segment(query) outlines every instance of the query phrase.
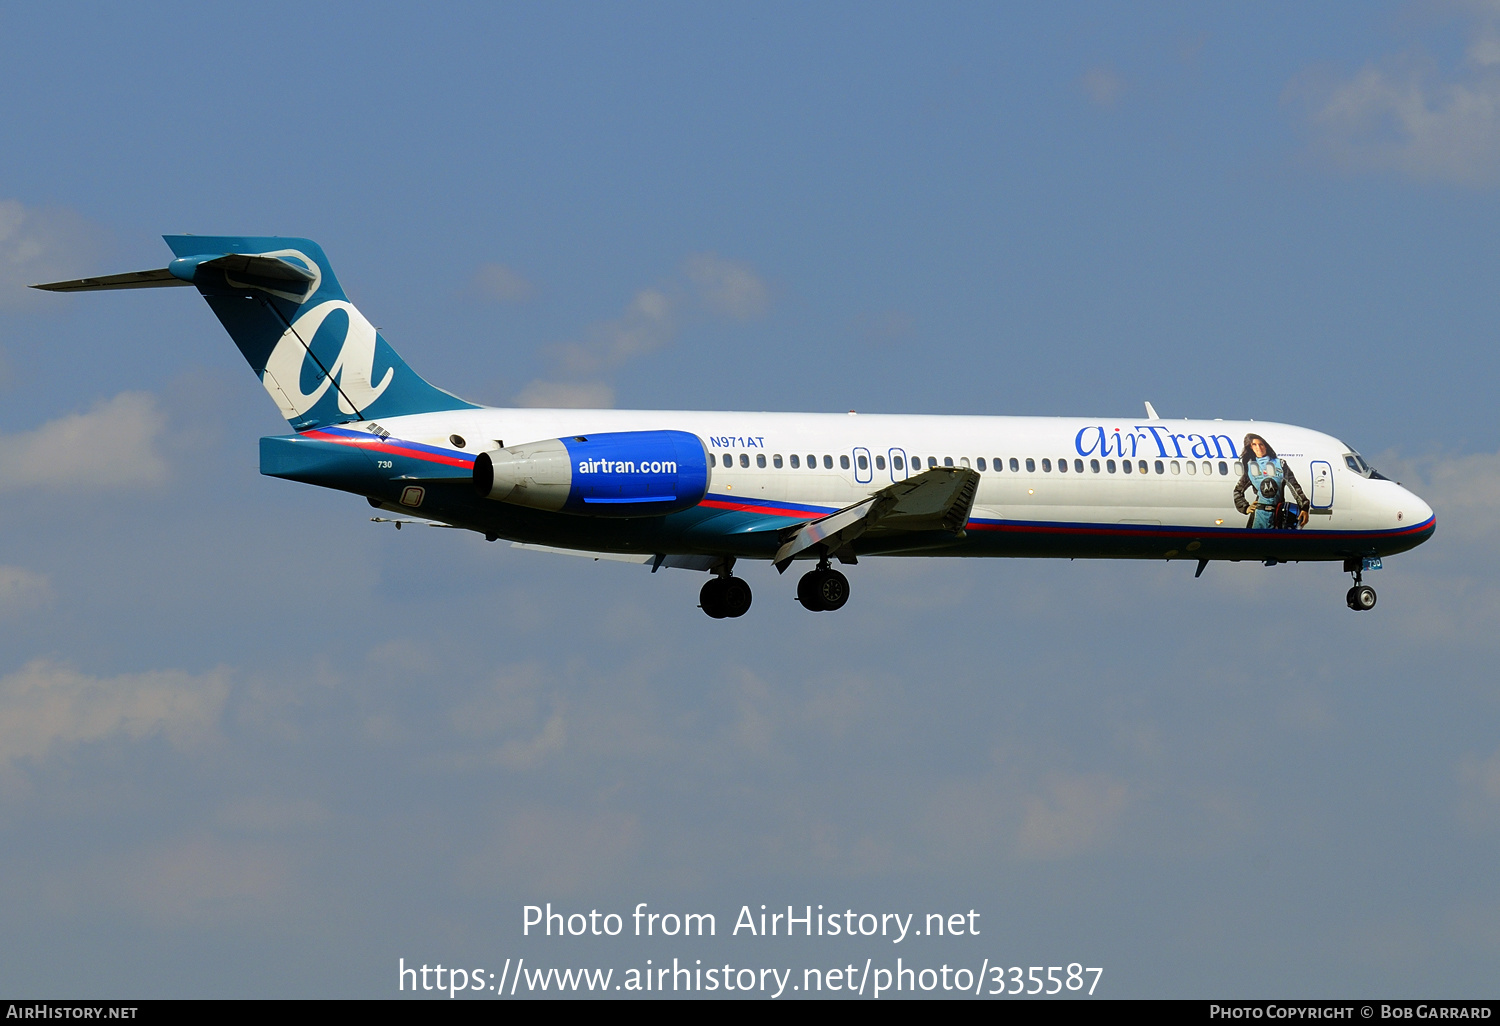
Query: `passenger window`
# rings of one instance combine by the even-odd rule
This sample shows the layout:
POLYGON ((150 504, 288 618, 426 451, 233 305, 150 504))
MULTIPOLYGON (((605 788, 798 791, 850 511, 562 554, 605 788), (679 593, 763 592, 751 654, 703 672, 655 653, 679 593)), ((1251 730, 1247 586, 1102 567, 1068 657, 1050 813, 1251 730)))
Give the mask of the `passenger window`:
POLYGON ((825 454, 823 457, 823 463, 824 469, 832 470, 833 466, 832 457, 825 454))
POLYGON ((790 457, 790 467, 793 469, 800 469, 800 460, 798 454, 792 454, 790 457))
POLYGON ((1133 465, 1131 461, 1127 460, 1121 460, 1121 468, 1124 474, 1131 474, 1133 471, 1133 465))
POLYGON ((1034 473, 1036 470, 1036 466, 1034 458, 1027 458, 1025 462, 1027 473, 1034 473))
POLYGON ((1170 470, 1173 475, 1178 475, 1181 471, 1180 464, 1176 461, 1172 461, 1170 464, 1170 470))
MULTIPOLYGON (((1220 461, 1218 465, 1220 474, 1222 476, 1228 476, 1228 469, 1227 465, 1224 461, 1220 461)), ((1241 466, 1238 462, 1235 465, 1237 473, 1242 473, 1241 466)))
POLYGON ((986 471, 987 467, 985 458, 981 457, 976 459, 977 469, 982 472, 986 471))
POLYGON ((1165 468, 1162 460, 1156 460, 1154 463, 1154 467, 1156 474, 1161 475, 1165 474, 1165 468))
POLYGON ((959 465, 967 469, 970 465, 970 460, 966 457, 959 457, 959 465))
POLYGON ((1090 459, 1090 468, 1092 473, 1099 474, 1101 469, 1099 460, 1095 459, 1090 459))
POLYGON ((779 454, 775 454, 772 459, 773 465, 777 470, 783 467, 783 457, 779 454))
POLYGON ((1050 459, 1043 458, 1041 462, 1043 472, 1051 472, 1051 463, 1050 459))
POLYGON ((1074 468, 1076 473, 1082 473, 1084 469, 1084 465, 1082 459, 1074 459, 1074 468))
POLYGON ((859 470, 863 471, 868 469, 868 462, 867 457, 863 455, 858 455, 856 459, 857 466, 859 470))
POLYGON ((741 468, 749 468, 749 459, 748 454, 742 453, 739 456, 739 464, 741 468))
POLYGON ((1188 475, 1191 476, 1195 475, 1197 471, 1197 464, 1189 460, 1185 465, 1185 469, 1188 475))
POLYGON ((1012 457, 1009 461, 1009 465, 1011 472, 1019 472, 1019 462, 1017 458, 1012 457))
POLYGON ((816 456, 811 454, 807 456, 806 463, 808 469, 816 469, 817 465, 817 461, 816 456))
POLYGON ((716 467, 716 459, 715 454, 710 452, 708 455, 708 464, 710 468, 716 467))
POLYGON ((1068 463, 1066 459, 1060 459, 1057 463, 1059 473, 1066 473, 1068 470, 1068 463))
POLYGON ((1112 474, 1116 473, 1116 462, 1113 460, 1106 460, 1106 469, 1108 473, 1112 474))
POLYGON ((766 467, 767 463, 765 455, 761 453, 756 456, 757 467, 763 469, 766 467))
POLYGON ((900 456, 892 456, 892 462, 893 468, 898 471, 902 471, 905 469, 904 464, 904 459, 900 456))
POLYGON ((1205 476, 1211 476, 1213 473, 1213 466, 1211 462, 1205 460, 1202 464, 1203 472, 1205 476))
POLYGON ((997 458, 999 457, 993 459, 993 466, 996 471, 1002 471, 1004 467, 1004 463, 1003 458, 997 458))
POLYGON ((943 465, 950 468, 954 466, 954 463, 952 457, 943 457, 943 465))
POLYGON ((886 467, 886 458, 882 455, 877 455, 875 458, 875 465, 877 470, 884 470, 886 467))
POLYGON ((841 469, 846 470, 850 469, 850 463, 848 455, 840 455, 839 460, 841 469))
POLYGON ((928 456, 927 459, 927 466, 930 468, 936 468, 937 464, 937 457, 928 456))

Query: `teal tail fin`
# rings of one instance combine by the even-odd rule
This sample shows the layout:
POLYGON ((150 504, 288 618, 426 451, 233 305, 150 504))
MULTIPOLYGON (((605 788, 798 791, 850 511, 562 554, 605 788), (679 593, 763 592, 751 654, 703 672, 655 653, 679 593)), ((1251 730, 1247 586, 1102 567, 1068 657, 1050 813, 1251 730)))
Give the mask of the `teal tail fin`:
POLYGON ((165 269, 38 285, 55 292, 191 285, 197 287, 294 429, 300 431, 346 422, 475 407, 427 382, 408 366, 364 316, 348 301, 319 245, 307 239, 272 237, 225 237, 181 235, 164 237, 177 258, 165 269))

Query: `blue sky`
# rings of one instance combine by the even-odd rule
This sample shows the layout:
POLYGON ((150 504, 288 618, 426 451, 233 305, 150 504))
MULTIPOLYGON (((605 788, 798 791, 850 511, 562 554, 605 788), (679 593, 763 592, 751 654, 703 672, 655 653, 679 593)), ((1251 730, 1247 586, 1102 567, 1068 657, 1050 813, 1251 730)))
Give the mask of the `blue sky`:
POLYGON ((523 940, 525 903, 626 911, 638 901, 732 917, 741 905, 808 903, 899 912, 979 908, 993 933, 927 949, 955 961, 1103 965, 1110 996, 1492 994, 1500 937, 1500 698, 1495 685, 1500 440, 1494 419, 1497 200, 1500 174, 1500 8, 1480 3, 1155 6, 593 5, 362 8, 0 7, 0 710, 1 990, 11 994, 387 996, 398 960, 497 966, 508 956, 617 967, 672 955, 801 964, 890 955, 863 942, 762 946, 523 940), (748 570, 757 603, 745 620, 712 623, 695 608, 698 576, 517 551, 452 532, 376 527, 362 501, 258 476, 255 439, 286 428, 203 303, 186 291, 42 297, 25 283, 165 264, 164 232, 307 235, 323 244, 350 295, 421 374, 483 402, 729 409, 1126 416, 1148 398, 1164 414, 1286 420, 1335 433, 1433 503, 1437 537, 1375 575, 1381 606, 1355 618, 1333 567, 1157 564, 865 561, 839 615, 806 615, 771 570, 748 570))

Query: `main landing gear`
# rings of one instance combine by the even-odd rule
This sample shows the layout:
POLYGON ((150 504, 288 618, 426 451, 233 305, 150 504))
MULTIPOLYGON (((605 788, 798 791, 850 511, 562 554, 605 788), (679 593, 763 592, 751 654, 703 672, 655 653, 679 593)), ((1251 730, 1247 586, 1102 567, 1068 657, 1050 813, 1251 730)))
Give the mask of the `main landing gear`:
POLYGON ((1350 588, 1346 595, 1346 603, 1351 610, 1360 611, 1367 611, 1375 607, 1377 600, 1377 594, 1373 588, 1362 583, 1362 571, 1364 567, 1364 560, 1351 559, 1345 562, 1345 570, 1353 574, 1354 586, 1350 588))
POLYGON ((847 579, 841 572, 831 569, 826 558, 819 562, 818 568, 807 573, 800 578, 797 589, 797 600, 809 611, 832 611, 841 608, 849 599, 850 587, 847 579))
POLYGON ((750 587, 743 579, 731 576, 726 571, 723 576, 711 578, 700 591, 700 606, 706 614, 715 619, 741 617, 748 611, 752 602, 752 593, 750 587))

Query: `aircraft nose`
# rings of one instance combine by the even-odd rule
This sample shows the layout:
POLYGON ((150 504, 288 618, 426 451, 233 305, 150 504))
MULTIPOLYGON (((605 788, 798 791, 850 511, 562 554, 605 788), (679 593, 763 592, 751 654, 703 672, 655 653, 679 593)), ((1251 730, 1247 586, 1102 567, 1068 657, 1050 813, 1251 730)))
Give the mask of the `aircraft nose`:
POLYGON ((1431 506, 1410 490, 1402 487, 1398 504, 1398 516, 1402 523, 1413 527, 1426 526, 1424 538, 1430 535, 1435 527, 1435 515, 1431 506))

